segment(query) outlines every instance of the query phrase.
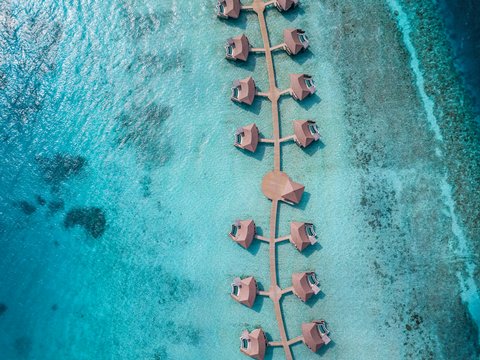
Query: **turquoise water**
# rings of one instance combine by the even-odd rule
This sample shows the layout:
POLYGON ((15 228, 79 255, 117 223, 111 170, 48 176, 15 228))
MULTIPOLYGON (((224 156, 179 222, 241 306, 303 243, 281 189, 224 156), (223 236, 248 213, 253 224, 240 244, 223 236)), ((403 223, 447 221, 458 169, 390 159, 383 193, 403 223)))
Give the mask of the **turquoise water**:
MULTIPOLYGON (((258 86, 265 91, 268 83, 263 56, 255 56, 245 65, 235 65, 224 60, 224 39, 245 32, 255 47, 262 44, 256 16, 249 13, 236 22, 220 22, 214 15, 212 1, 25 1, 0 2, 0 169, 0 242, 1 260, 0 313, 0 350, 4 359, 241 359, 238 337, 243 329, 262 326, 272 340, 280 338, 270 300, 260 300, 252 311, 235 303, 228 297, 230 281, 236 276, 254 275, 262 286, 268 287, 268 247, 255 243, 248 252, 235 245, 226 236, 233 219, 251 218, 266 231, 269 221, 270 203, 260 191, 261 178, 273 167, 273 149, 261 146, 253 157, 233 148, 233 132, 240 126, 255 121, 264 135, 271 135, 270 103, 258 100, 251 108, 234 105, 229 99, 231 80, 253 74, 258 86)), ((283 53, 274 56, 279 88, 288 88, 288 73, 304 72, 314 75, 319 95, 300 105, 287 98, 280 103, 282 135, 290 135, 292 119, 310 118, 318 122, 324 143, 304 151, 291 144, 283 146, 283 169, 295 180, 306 185, 305 199, 299 207, 280 206, 279 234, 287 234, 289 221, 313 221, 317 226, 321 244, 303 256, 286 243, 278 247, 280 286, 289 287, 291 272, 317 269, 324 294, 307 305, 288 295, 283 303, 289 338, 299 335, 301 322, 324 317, 328 321, 334 343, 321 352, 324 359, 367 359, 424 358, 410 349, 426 348, 438 359, 446 358, 452 344, 443 337, 442 321, 436 314, 452 313, 449 323, 457 334, 458 360, 478 356, 477 333, 467 309, 479 293, 473 286, 461 287, 473 278, 466 268, 478 265, 478 256, 472 255, 469 237, 460 246, 455 231, 464 227, 449 190, 448 165, 442 157, 446 147, 430 127, 431 113, 423 105, 417 79, 406 80, 413 98, 388 105, 402 115, 415 106, 417 121, 402 121, 403 129, 386 124, 388 119, 378 112, 361 120, 378 130, 377 137, 351 123, 348 77, 337 32, 345 26, 344 11, 331 2, 304 1, 301 9, 284 16, 270 10, 267 15, 272 44, 280 43, 283 27, 301 26, 310 35, 312 51, 293 60, 283 53), (356 160, 360 151, 374 159, 367 165, 356 160), (418 143, 412 151, 410 136, 418 143), (388 146, 388 139, 395 139, 396 146, 388 146)), ((386 3, 365 2, 379 14, 378 26, 393 34, 401 30, 386 3)), ((318 359, 301 344, 292 347, 296 359, 318 359)), ((419 71, 406 55, 398 79, 419 71)), ((268 359, 283 359, 282 349, 269 350, 268 359)), ((357 68, 359 78, 371 71, 368 58, 364 68, 357 68)), ((397 43, 408 54, 410 44, 397 43)), ((380 50, 376 58, 389 56, 380 50)))

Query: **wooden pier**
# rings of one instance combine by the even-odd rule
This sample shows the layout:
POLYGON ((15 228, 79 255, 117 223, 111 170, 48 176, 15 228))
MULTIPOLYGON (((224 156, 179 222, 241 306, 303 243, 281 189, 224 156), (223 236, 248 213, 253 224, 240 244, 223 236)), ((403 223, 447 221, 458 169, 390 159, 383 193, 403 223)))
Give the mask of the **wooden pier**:
POLYGON ((277 271, 277 243, 290 240, 290 236, 277 237, 276 231, 277 227, 279 202, 282 201, 282 190, 289 179, 288 175, 281 170, 281 143, 294 140, 294 135, 282 137, 280 132, 279 105, 279 97, 290 93, 290 89, 282 91, 277 87, 275 69, 273 61, 272 52, 285 48, 283 44, 272 47, 270 43, 267 24, 265 18, 265 11, 268 6, 273 5, 275 1, 253 0, 252 5, 243 5, 241 9, 255 12, 258 18, 263 42, 263 48, 253 48, 249 51, 265 54, 267 66, 269 86, 268 91, 256 94, 266 98, 271 102, 273 133, 272 138, 259 139, 261 142, 273 145, 274 157, 273 171, 266 174, 262 182, 262 190, 265 196, 271 200, 271 205, 269 231, 269 236, 255 235, 256 239, 269 244, 270 285, 267 291, 258 291, 258 295, 268 297, 272 300, 281 340, 268 342, 269 346, 284 348, 286 360, 293 360, 291 346, 304 340, 302 336, 289 339, 286 330, 281 303, 282 297, 292 292, 292 287, 281 289, 278 284, 277 271))
POLYGON ((273 144, 274 150, 274 171, 266 175, 262 183, 262 190, 266 196, 272 200, 270 220, 269 256, 270 258, 270 287, 268 293, 270 298, 273 302, 281 340, 275 346, 282 346, 287 360, 293 360, 293 358, 290 346, 294 344, 288 340, 280 300, 285 293, 278 287, 277 271, 276 267, 277 263, 276 238, 277 218, 280 195, 279 190, 283 188, 283 183, 288 176, 281 171, 281 141, 279 111, 279 99, 283 92, 277 87, 275 71, 267 25, 265 18, 265 11, 267 4, 262 0, 254 0, 253 5, 253 9, 257 14, 264 46, 264 50, 267 67, 269 83, 269 89, 267 96, 272 105, 273 144))

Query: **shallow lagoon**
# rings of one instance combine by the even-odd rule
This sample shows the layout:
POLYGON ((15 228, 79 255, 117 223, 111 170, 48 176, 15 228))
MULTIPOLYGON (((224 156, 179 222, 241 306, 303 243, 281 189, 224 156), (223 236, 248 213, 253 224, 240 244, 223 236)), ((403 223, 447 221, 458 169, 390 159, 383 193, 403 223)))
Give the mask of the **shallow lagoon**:
MULTIPOLYGON (((230 81, 252 73, 260 88, 267 87, 265 63, 260 55, 240 67, 224 61, 222 44, 226 38, 244 31, 255 45, 261 40, 254 14, 229 24, 214 18, 212 2, 100 2, 58 3, 46 0, 19 5, 8 1, 0 5, 2 17, 1 110, 0 237, 2 284, 0 292, 0 347, 6 359, 133 359, 244 359, 238 350, 238 336, 243 329, 261 325, 274 340, 279 336, 270 300, 263 300, 252 310, 239 306, 227 296, 232 277, 254 274, 261 284, 268 284, 268 248, 258 243, 248 252, 235 245, 225 236, 233 219, 251 216, 261 228, 267 229, 270 204, 260 192, 260 181, 273 164, 272 148, 261 146, 256 156, 247 156, 233 147, 231 134, 238 126, 255 121, 266 136, 271 133, 270 103, 258 100, 252 108, 239 107, 228 100, 230 81)), ((317 77, 318 95, 301 106, 290 99, 281 100, 282 133, 289 135, 294 118, 311 118, 318 121, 324 143, 304 152, 292 144, 283 147, 283 168, 296 180, 305 184, 307 193, 300 207, 281 206, 279 234, 285 234, 290 220, 312 220, 319 228, 320 246, 303 256, 287 244, 279 245, 280 285, 287 286, 292 271, 318 269, 323 295, 306 306, 290 295, 283 303, 289 337, 297 336, 302 321, 325 317, 329 323, 334 344, 321 354, 326 359, 426 358, 475 358, 475 331, 459 295, 461 289, 455 274, 464 270, 466 260, 478 263, 478 258, 455 251, 457 239, 451 227, 456 208, 448 206, 449 164, 435 152, 445 146, 436 142, 411 73, 409 55, 390 7, 369 1, 338 3, 305 0, 301 9, 284 17, 273 10, 266 15, 273 44, 281 40, 281 30, 288 26, 302 27, 310 34, 312 51, 294 60, 283 54, 275 55, 279 88, 288 87, 288 72, 307 72, 317 77), (464 352, 450 353, 451 344, 441 335, 446 313, 464 352)), ((293 349, 297 359, 318 358, 299 344, 293 349)), ((278 348, 268 355, 273 359, 283 358, 278 348)))

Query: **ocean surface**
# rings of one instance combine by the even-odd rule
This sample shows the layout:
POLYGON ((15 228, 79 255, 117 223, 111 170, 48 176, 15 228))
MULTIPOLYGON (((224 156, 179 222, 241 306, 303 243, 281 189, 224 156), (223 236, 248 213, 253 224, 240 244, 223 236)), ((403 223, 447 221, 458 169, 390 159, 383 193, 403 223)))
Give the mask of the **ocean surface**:
MULTIPOLYGON (((256 15, 244 13, 238 21, 221 21, 214 16, 214 0, 103 0, 0 0, 0 359, 68 359, 233 360, 246 358, 238 351, 241 331, 261 326, 273 341, 279 337, 271 300, 261 298, 252 310, 237 304, 229 297, 230 283, 235 276, 254 275, 263 287, 269 287, 268 246, 256 243, 247 252, 226 237, 233 220, 251 217, 264 232, 269 228, 270 203, 260 191, 261 178, 273 167, 273 148, 260 146, 255 155, 247 155, 233 147, 233 132, 240 126, 254 121, 267 138, 271 133, 271 103, 258 99, 252 107, 237 106, 229 100, 231 80, 252 75, 262 91, 268 83, 264 57, 253 54, 245 65, 225 61, 223 44, 227 38, 245 32, 254 46, 262 45, 256 15)), ((301 255, 288 243, 278 245, 280 286, 289 287, 291 272, 317 270, 323 294, 305 305, 292 295, 282 301, 289 338, 299 336, 302 322, 326 318, 334 341, 317 355, 300 343, 292 348, 296 359, 478 359, 480 354, 479 229, 480 180, 477 129, 468 121, 478 115, 472 102, 462 101, 478 88, 478 58, 456 49, 478 49, 478 36, 457 36, 447 43, 421 43, 429 33, 446 40, 453 28, 478 29, 478 15, 466 25, 461 20, 462 11, 436 7, 421 15, 410 1, 302 0, 300 8, 284 15, 272 9, 266 13, 272 45, 282 42, 282 29, 295 26, 308 31, 312 50, 293 59, 281 52, 274 56, 279 88, 288 88, 288 73, 310 73, 317 80, 318 94, 301 104, 286 98, 280 102, 282 136, 291 135, 293 119, 311 119, 318 122, 323 141, 304 151, 292 144, 282 146, 283 170, 307 188, 299 207, 280 205, 279 235, 287 234, 290 221, 312 221, 317 227, 321 244, 301 255), (463 75, 428 62, 428 47, 445 49, 444 63, 464 63, 463 75), (463 117, 452 115, 434 90, 445 87, 456 93, 448 101, 463 117), (445 26, 433 30, 421 25, 425 19, 436 19, 445 26), (434 84, 432 75, 442 75, 434 84)), ((269 349, 267 359, 284 359, 282 349, 269 349)))

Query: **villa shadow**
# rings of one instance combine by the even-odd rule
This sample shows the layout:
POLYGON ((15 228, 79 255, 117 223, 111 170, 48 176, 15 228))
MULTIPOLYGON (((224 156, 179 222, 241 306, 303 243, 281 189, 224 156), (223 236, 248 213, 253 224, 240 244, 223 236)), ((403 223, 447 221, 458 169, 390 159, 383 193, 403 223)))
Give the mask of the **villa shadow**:
POLYGON ((263 160, 265 153, 265 146, 262 145, 264 144, 259 144, 255 152, 253 153, 247 150, 244 150, 239 148, 237 149, 245 155, 256 160, 261 161, 263 160))
MULTIPOLYGON (((266 233, 265 232, 263 228, 259 226, 256 226, 256 235, 263 236, 268 236, 264 234, 266 233)), ((259 241, 261 240, 257 240, 255 241, 259 241)), ((268 234, 268 229, 267 232, 268 234)))
POLYGON ((221 18, 222 17, 217 17, 221 22, 230 28, 233 28, 245 30, 247 27, 247 18, 248 16, 245 11, 240 11, 240 16, 236 19, 231 18, 227 19, 221 18))
POLYGON ((324 149, 326 145, 321 141, 323 140, 317 140, 319 141, 315 141, 305 148, 303 150, 307 155, 312 156, 320 150, 324 149))
POLYGON ((268 346, 266 351, 264 359, 267 360, 273 360, 273 348, 270 346, 268 346))
POLYGON ((300 202, 297 206, 299 209, 304 210, 305 210, 311 196, 312 195, 308 192, 304 191, 302 198, 300 202))
MULTIPOLYGON (((317 353, 314 354, 319 358, 324 356, 327 351, 328 353, 329 348, 335 347, 335 344, 333 340, 331 340, 329 344, 326 346, 322 346, 317 353)), ((303 342, 299 342, 292 345, 292 348, 304 346, 303 342)), ((292 354, 294 360, 298 360, 300 359, 293 354, 292 354)))
POLYGON ((257 96, 252 104, 252 105, 241 103, 234 101, 234 104, 244 110, 247 111, 251 112, 257 115, 259 115, 260 114, 263 100, 261 97, 257 96))
MULTIPOLYGON (((280 257, 278 256, 276 256, 275 261, 276 266, 275 264, 276 275, 275 273, 276 279, 280 279, 280 272, 279 267, 280 269, 279 265, 280 257)), ((279 246, 277 245, 279 244, 275 244, 275 247, 279 246)), ((278 220, 277 222, 277 227, 278 225, 278 220)))
POLYGON ((262 54, 250 53, 248 57, 247 61, 243 61, 239 60, 235 61, 236 60, 231 60, 230 63, 241 69, 247 70, 249 72, 254 72, 256 65, 258 56, 259 57, 263 57, 263 55, 262 54))
POLYGON ((320 291, 319 293, 313 296, 305 303, 308 307, 313 308, 317 303, 319 301, 325 298, 326 295, 322 292, 324 291, 320 291))
POLYGON ((300 53, 295 56, 292 56, 292 59, 297 63, 301 65, 302 65, 306 62, 314 57, 314 54, 309 48, 304 51, 300 53))
POLYGON ((331 349, 335 347, 336 345, 336 344, 332 339, 326 346, 322 346, 317 353, 318 356, 323 357, 327 351, 328 352, 331 349))
MULTIPOLYGON (((259 139, 272 139, 273 137, 273 136, 272 134, 269 138, 269 136, 265 136, 262 132, 260 132, 259 137, 259 139)), ((273 145, 273 143, 265 142, 260 144, 264 145, 262 146, 272 147, 273 145)))
POLYGON ((284 101, 288 100, 292 100, 294 101, 300 106, 306 110, 310 110, 311 107, 318 104, 322 101, 318 94, 314 93, 303 100, 299 101, 290 96, 286 97, 281 97, 279 101, 279 106, 284 101))
MULTIPOLYGON (((305 14, 305 11, 302 6, 297 6, 297 7, 288 11, 284 12, 281 13, 285 19, 286 19, 290 22, 292 22, 296 20, 298 16, 305 14)), ((279 11, 274 7, 270 7, 270 8, 268 11, 268 12, 273 11, 279 11)))
POLYGON ((313 106, 318 104, 321 102, 321 98, 315 93, 302 101, 300 101, 298 102, 301 107, 307 110, 311 109, 313 106))
MULTIPOLYGON (((275 352, 274 349, 276 348, 269 346, 267 346, 265 355, 264 360, 274 360, 274 356, 275 352)), ((271 336, 270 333, 266 332, 267 340, 268 341, 277 341, 281 339, 276 339, 271 336)), ((283 353, 283 348, 282 351, 283 353)))
MULTIPOLYGON (((281 201, 279 201, 277 211, 277 219, 281 219, 282 218, 282 214, 284 210, 283 208, 286 206, 291 206, 281 201)), ((278 236, 282 236, 285 234, 279 234, 279 229, 280 221, 277 221, 276 224, 275 232, 277 235, 278 236)), ((280 244, 282 244, 281 242, 280 244)))
POLYGON ((313 254, 321 250, 322 248, 322 247, 319 242, 318 242, 313 245, 307 247, 301 254, 306 257, 308 258, 309 257, 313 254))
MULTIPOLYGON (((266 353, 264 359, 267 360, 274 360, 274 353, 273 348, 269 346, 270 347, 267 347, 266 353)), ((324 346, 314 355, 323 356, 330 346, 330 345, 334 346, 333 341, 332 341, 327 345, 329 346, 324 346)), ((291 344, 291 348, 299 347, 302 346, 306 346, 302 343, 304 342, 299 342, 292 345, 291 344)), ((292 354, 292 359, 295 360, 301 360, 300 358, 293 353, 292 354)), ((278 339, 271 339, 271 338, 267 332, 267 337, 270 341, 274 341, 278 339)), ((283 348, 282 351, 283 353, 283 348)))
POLYGON ((255 239, 247 250, 251 255, 255 256, 259 251, 262 244, 262 241, 258 240, 255 239))
MULTIPOLYGON (((286 148, 290 147, 296 143, 289 141, 287 142, 280 143, 280 145, 282 153, 286 150, 283 149, 286 148)), ((284 168, 284 162, 285 158, 283 155, 280 160, 280 165, 283 170, 284 168)), ((297 147, 296 144, 295 147, 297 147)))
POLYGON ((256 312, 259 313, 261 312, 265 299, 265 297, 263 296, 257 295, 255 302, 251 309, 256 312))
POLYGON ((299 347, 305 347, 305 344, 302 342, 298 342, 296 343, 291 345, 292 353, 292 359, 295 360, 304 360, 302 359, 301 359, 297 356, 296 356, 294 351, 293 350, 294 348, 299 347))

